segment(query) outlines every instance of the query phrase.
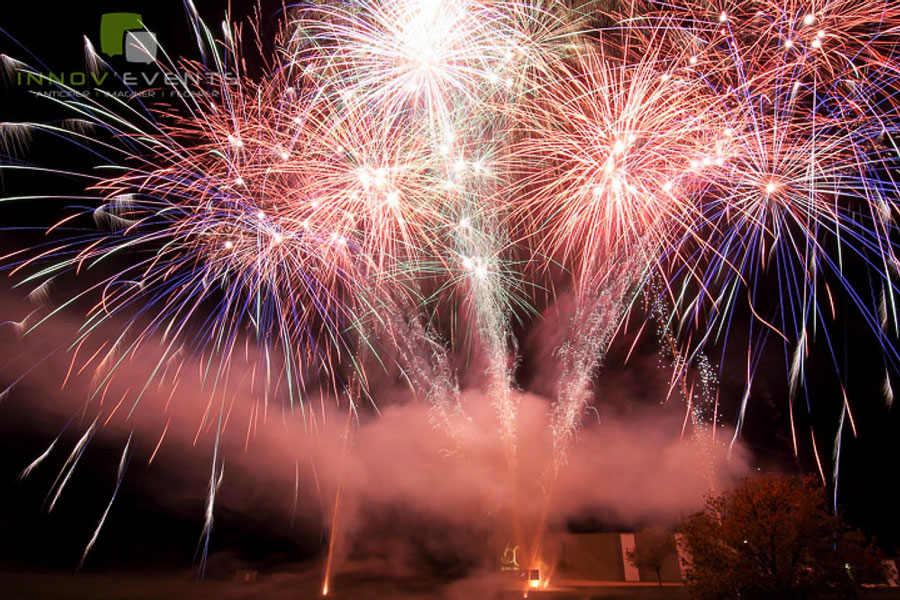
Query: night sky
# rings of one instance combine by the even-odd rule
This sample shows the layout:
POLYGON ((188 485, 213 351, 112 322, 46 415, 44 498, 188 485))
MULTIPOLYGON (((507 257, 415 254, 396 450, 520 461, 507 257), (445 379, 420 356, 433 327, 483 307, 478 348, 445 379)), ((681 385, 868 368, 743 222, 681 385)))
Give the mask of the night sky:
MULTIPOLYGON (((841 452, 838 500, 849 522, 876 537, 890 555, 900 543, 900 485, 900 424, 896 411, 885 405, 881 390, 885 368, 876 342, 845 298, 837 297, 837 320, 830 331, 843 373, 839 378, 822 340, 811 346, 806 389, 799 394, 794 415, 799 436, 797 457, 791 448, 784 349, 771 342, 759 366, 741 440, 745 475, 761 470, 792 474, 817 472, 808 432, 814 428, 827 478, 832 474, 831 453, 842 405, 841 378, 856 418, 857 438, 846 424, 841 452)), ((47 514, 47 495, 65 459, 92 419, 81 412, 78 386, 59 391, 65 360, 43 363, 0 403, 0 569, 73 571, 110 498, 121 453, 129 428, 115 425, 92 440, 53 513, 47 514), (22 482, 16 478, 58 436, 62 436, 50 458, 22 482)), ((133 459, 104 528, 84 567, 85 572, 187 570, 197 565, 211 450, 208 435, 193 446, 189 435, 164 443, 152 465, 147 463, 165 419, 161 416, 135 435, 133 459)), ((326 541, 325 511, 303 464, 299 507, 292 503, 296 459, 279 456, 277 443, 259 450, 226 465, 226 498, 217 509, 208 574, 227 575, 242 566, 273 570, 282 564, 321 560, 326 541)), ((118 2, 100 0, 91 2, 8 2, 0 15, 0 52, 57 72, 83 69, 83 35, 97 41, 101 13, 121 11, 140 12, 169 54, 197 57, 183 5, 176 0, 134 0, 118 2)), ((652 338, 642 337, 631 360, 624 362, 635 333, 633 326, 614 346, 595 385, 601 423, 587 424, 587 446, 604 436, 604 418, 622 424, 622 431, 653 438, 659 430, 677 431, 684 408, 676 396, 664 407, 666 375, 659 370, 658 346, 652 338)), ((522 356, 516 381, 538 407, 548 397, 546 364, 561 310, 545 293, 533 299, 538 316, 526 315, 516 331, 522 356)), ((461 561, 421 541, 429 510, 417 515, 386 495, 379 504, 358 508, 369 516, 359 528, 360 539, 407 538, 424 562, 439 571, 461 561)), ((70 200, 0 202, 0 254, 42 242, 44 229, 70 211, 70 200)), ((709 355, 722 372, 719 388, 723 425, 734 426, 743 389, 749 318, 746 307, 738 307, 728 347, 717 346, 709 355)), ((39 134, 16 156, 26 163, 78 172, 89 171, 96 162, 91 155, 62 140, 39 134)), ((651 512, 630 515, 612 510, 601 500, 573 508, 565 524, 572 532, 633 529, 652 519, 651 512)), ((65 111, 9 82, 0 90, 0 121, 52 121, 65 118, 65 111)), ((72 176, 5 173, 0 181, 0 196, 84 194, 83 183, 72 176)), ((17 379, 26 364, 16 350, 21 343, 8 327, 0 327, 0 389, 17 379)), ((29 309, 23 293, 0 270, 0 321, 21 318, 29 309)), ((220 23, 226 1, 196 0, 197 9, 208 23, 220 23)), ((39 361, 39 348, 52 348, 66 342, 62 325, 26 352, 39 361)), ((263 37, 269 36, 280 2, 262 1, 263 37)), ((240 22, 252 13, 255 1, 231 1, 232 20, 240 22)), ((383 406, 404 406, 404 394, 388 394, 383 406)), ((55 287, 53 298, 64 298, 73 282, 55 287)), ((379 417, 364 408, 362 422, 374 423, 379 417)), ((856 285, 867 292, 871 287, 862 274, 856 285)), ((566 288, 560 277, 558 295, 565 298, 566 288)), ((386 375, 383 390, 397 383, 386 375)), ((680 506, 666 518, 677 519, 680 506)), ((134 66, 152 73, 153 66, 134 66)))

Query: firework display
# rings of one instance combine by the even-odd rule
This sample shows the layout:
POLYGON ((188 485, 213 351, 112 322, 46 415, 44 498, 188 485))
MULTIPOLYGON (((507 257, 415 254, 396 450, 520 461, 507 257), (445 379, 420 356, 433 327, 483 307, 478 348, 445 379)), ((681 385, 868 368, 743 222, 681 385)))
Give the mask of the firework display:
MULTIPOLYGON (((179 101, 132 103, 101 94, 87 97, 58 82, 55 98, 73 117, 61 125, 36 122, 3 124, 4 149, 18 148, 34 132, 50 133, 92 150, 104 169, 74 175, 86 181, 85 205, 52 226, 45 245, 2 256, 1 268, 46 303, 17 327, 27 335, 66 310, 84 307, 84 323, 65 347, 74 369, 94 371, 94 396, 105 397, 123 362, 145 351, 153 360, 150 378, 126 393, 132 406, 160 380, 177 386, 186 357, 200 357, 209 398, 226 393, 236 361, 250 357, 253 393, 298 410, 312 430, 321 419, 311 400, 329 395, 356 406, 368 398, 371 370, 395 368, 432 411, 434 423, 463 445, 458 356, 477 352, 509 470, 517 471, 518 345, 514 323, 535 318, 529 302, 535 289, 571 288, 575 303, 558 357, 560 374, 550 416, 552 451, 541 479, 548 497, 592 398, 591 382, 626 320, 645 321, 657 334, 660 355, 686 405, 685 426, 706 444, 719 424, 716 354, 725 352, 736 319, 749 331, 743 400, 733 426, 739 435, 762 351, 774 347, 783 353, 792 421, 811 342, 821 338, 840 369, 830 333, 837 295, 867 324, 886 364, 885 400, 891 403, 890 374, 898 365, 897 242, 900 106, 900 6, 885 0, 606 2, 451 0, 327 0, 284 10, 275 47, 260 77, 243 72, 241 39, 232 23, 219 41, 186 3, 213 83, 178 82, 179 101), (52 283, 79 290, 57 302, 52 283)), ((4 54, 6 70, 44 78, 37 70, 4 54)), ((111 70, 88 42, 87 55, 94 73, 111 70)), ((162 73, 202 65, 159 58, 162 73)), ((213 458, 207 529, 220 470, 213 458)), ((845 399, 836 447, 846 418, 853 425, 852 401, 845 399)), ((8 157, 2 169, 42 172, 8 157)), ((73 462, 102 419, 98 416, 73 454, 73 462)), ((532 544, 532 563, 540 561, 540 541, 532 544)))

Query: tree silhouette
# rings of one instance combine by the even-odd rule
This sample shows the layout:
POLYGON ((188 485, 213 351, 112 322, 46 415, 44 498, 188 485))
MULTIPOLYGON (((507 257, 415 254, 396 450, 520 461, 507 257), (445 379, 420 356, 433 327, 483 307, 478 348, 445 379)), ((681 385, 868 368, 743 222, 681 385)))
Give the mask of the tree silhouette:
POLYGON ((687 566, 685 577, 692 596, 699 600, 739 599, 743 600, 842 599, 859 597, 864 583, 884 581, 885 574, 880 552, 857 531, 851 529, 836 515, 828 509, 825 491, 812 477, 782 477, 770 475, 746 480, 731 492, 711 497, 703 511, 688 518, 682 525, 687 566))
POLYGON ((664 562, 667 557, 676 553, 676 546, 672 534, 664 529, 657 527, 651 527, 640 531, 637 535, 635 548, 627 552, 627 558, 635 567, 647 569, 656 573, 657 578, 660 588, 662 588, 661 573, 664 562))

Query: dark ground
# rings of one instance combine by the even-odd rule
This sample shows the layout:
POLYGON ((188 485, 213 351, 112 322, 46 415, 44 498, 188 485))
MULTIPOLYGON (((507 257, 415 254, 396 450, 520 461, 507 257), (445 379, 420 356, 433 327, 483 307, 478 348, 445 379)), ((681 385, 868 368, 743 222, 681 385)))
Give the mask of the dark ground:
MULTIPOLYGON (((87 599, 120 600, 245 600, 260 598, 269 600, 320 598, 321 580, 317 577, 289 574, 260 577, 259 582, 212 581, 194 582, 187 576, 116 576, 41 574, 1 574, 0 579, 0 596, 5 600, 83 600, 87 599)), ((513 590, 501 591, 490 580, 477 578, 448 584, 426 580, 389 580, 366 579, 338 574, 329 598, 363 600, 401 599, 406 600, 437 598, 451 600, 474 598, 481 600, 501 600, 521 598, 521 593, 513 590)), ((681 600, 689 598, 682 587, 668 587, 660 591, 654 587, 626 588, 616 586, 590 589, 582 588, 565 591, 548 591, 530 592, 529 598, 547 599, 588 599, 681 600)))
MULTIPOLYGON (((289 573, 261 576, 259 581, 252 583, 219 580, 215 581, 193 582, 188 575, 131 576, 125 575, 73 575, 26 573, 0 574, 0 597, 4 600, 89 600, 247 600, 261 598, 268 600, 319 598, 321 581, 316 573, 300 574, 289 573)), ((375 578, 338 574, 333 591, 329 598, 363 600, 401 599, 405 600, 426 599, 462 600, 472 598, 480 600, 510 600, 521 597, 521 592, 500 590, 495 579, 486 577, 448 583, 427 580, 375 578)), ((562 590, 530 592, 529 597, 541 600, 688 600, 686 590, 680 586, 668 586, 660 590, 654 586, 629 587, 617 585, 573 588, 562 590)), ((870 600, 900 600, 900 588, 870 590, 866 597, 870 600)))

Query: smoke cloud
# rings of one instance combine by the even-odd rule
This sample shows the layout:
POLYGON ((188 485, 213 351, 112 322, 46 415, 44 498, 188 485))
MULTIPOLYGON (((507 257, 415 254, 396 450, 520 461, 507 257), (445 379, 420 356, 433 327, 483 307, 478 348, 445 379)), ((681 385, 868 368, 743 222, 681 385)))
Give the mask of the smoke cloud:
MULTIPOLYGON (((461 400, 466 416, 455 424, 455 434, 432 427, 428 409, 391 373, 376 382, 378 411, 364 402, 348 413, 347 398, 309 397, 305 405, 287 406, 253 374, 253 356, 236 357, 230 375, 215 383, 203 378, 209 357, 179 356, 177 367, 146 349, 118 364, 113 376, 106 381, 103 368, 78 370, 102 343, 87 341, 74 362, 64 346, 76 338, 79 322, 74 314, 64 315, 22 338, 28 324, 23 303, 3 300, 2 313, 26 320, 26 328, 9 321, 0 330, 0 353, 9 358, 0 374, 4 384, 23 375, 0 407, 1 416, 51 441, 63 428, 68 432, 52 452, 65 457, 79 436, 97 420, 98 429, 86 452, 108 452, 110 462, 119 460, 115 450, 133 433, 132 476, 138 478, 150 503, 181 517, 195 515, 199 532, 211 478, 221 475, 213 514, 241 514, 254 528, 268 528, 324 548, 337 491, 341 490, 336 569, 388 570, 393 574, 429 569, 459 577, 491 569, 498 546, 513 535, 514 522, 527 532, 536 532, 546 511, 546 529, 561 532, 573 521, 601 521, 621 527, 671 523, 699 506, 714 485, 718 490, 728 486, 748 470, 740 448, 727 459, 725 444, 702 444, 682 434, 683 407, 659 402, 666 396, 666 379, 647 361, 640 394, 647 395, 648 380, 656 388, 655 398, 635 398, 628 411, 607 409, 627 398, 631 385, 605 383, 597 413, 589 413, 556 481, 548 476, 552 444, 548 432, 551 398, 523 391, 518 422, 518 466, 511 475, 497 431, 497 416, 480 388, 464 389, 461 400)), ((241 562, 226 551, 216 556, 216 524, 213 524, 211 565, 221 565, 222 571, 239 567, 241 562)))

